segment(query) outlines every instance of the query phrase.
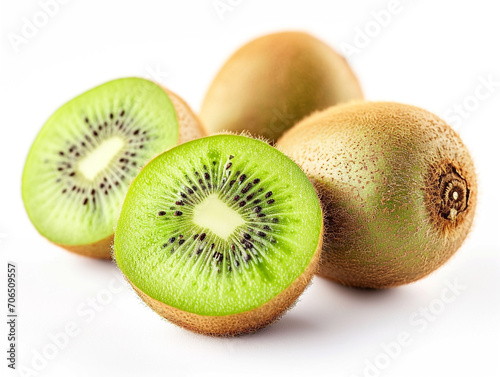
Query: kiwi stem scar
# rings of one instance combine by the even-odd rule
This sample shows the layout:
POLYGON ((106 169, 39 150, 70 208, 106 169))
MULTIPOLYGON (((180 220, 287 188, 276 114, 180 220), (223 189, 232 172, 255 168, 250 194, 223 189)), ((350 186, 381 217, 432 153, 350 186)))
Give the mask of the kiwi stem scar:
POLYGON ((118 154, 125 144, 125 142, 120 136, 114 136, 105 140, 93 151, 79 162, 78 166, 78 170, 84 177, 90 181, 93 181, 95 177, 107 167, 112 159, 118 154))
POLYGON ((201 227, 210 229, 215 234, 225 240, 227 240, 239 226, 245 224, 245 221, 239 213, 229 207, 225 202, 220 199, 217 194, 210 194, 199 204, 195 207, 193 215, 193 222, 201 227))

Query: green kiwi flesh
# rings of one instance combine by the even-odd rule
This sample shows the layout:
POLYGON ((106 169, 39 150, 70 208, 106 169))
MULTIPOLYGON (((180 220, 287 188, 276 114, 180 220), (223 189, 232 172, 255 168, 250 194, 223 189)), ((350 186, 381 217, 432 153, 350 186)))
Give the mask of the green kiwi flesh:
POLYGON ((219 71, 208 90, 201 109, 200 117, 210 133, 226 130, 234 132, 248 131, 255 136, 262 136, 274 142, 289 128, 304 117, 315 111, 344 102, 364 98, 357 79, 345 59, 326 44, 311 35, 301 32, 280 32, 258 38, 248 43, 235 52, 219 71))
POLYGON ((148 305, 174 323, 197 332, 212 335, 232 335, 254 331, 278 318, 295 300, 305 288, 315 271, 321 247, 322 215, 319 200, 311 183, 299 167, 282 153, 262 141, 243 136, 229 135, 218 135, 200 139, 180 145, 158 156, 145 166, 131 185, 123 204, 115 234, 114 255, 117 265, 148 305))
POLYGON ((109 258, 112 239, 121 204, 129 184, 146 162, 156 155, 177 144, 179 137, 179 124, 175 110, 168 93, 153 82, 138 78, 125 78, 108 82, 77 97, 58 109, 45 124, 33 144, 26 161, 22 183, 23 200, 30 219, 40 233, 53 243, 87 256, 109 258))
POLYGON ((301 166, 315 184, 322 201, 325 217, 325 234, 319 274, 349 286, 373 288, 385 288, 413 282, 429 274, 448 260, 462 244, 470 230, 474 215, 477 197, 477 183, 472 158, 458 135, 440 118, 420 108, 396 103, 378 103, 361 102, 334 107, 308 117, 285 134, 278 142, 278 146, 301 166))

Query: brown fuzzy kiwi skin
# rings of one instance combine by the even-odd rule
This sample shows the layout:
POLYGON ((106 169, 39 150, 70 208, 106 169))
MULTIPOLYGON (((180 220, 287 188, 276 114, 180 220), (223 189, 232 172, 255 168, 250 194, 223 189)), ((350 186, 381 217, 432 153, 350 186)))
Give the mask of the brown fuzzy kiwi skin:
POLYGON ((477 180, 471 156, 456 132, 437 116, 417 107, 387 102, 359 102, 334 107, 312 115, 295 126, 279 140, 278 147, 302 167, 315 186, 322 202, 325 215, 325 236, 319 271, 319 275, 348 286, 367 288, 388 288, 413 282, 426 276, 446 262, 459 248, 468 234, 472 225, 477 201, 477 180), (467 186, 458 199, 463 207, 454 216, 448 215, 441 185, 448 183, 456 190, 459 184, 467 186))
MULTIPOLYGON (((177 116, 179 127, 179 137, 177 145, 192 140, 205 136, 206 132, 199 119, 186 102, 180 97, 166 88, 162 87, 169 97, 174 107, 177 116)), ((55 244, 69 251, 82 256, 100 259, 111 259, 111 250, 113 243, 114 233, 107 237, 91 244, 77 245, 71 245, 55 244)))
POLYGON ((205 316, 188 312, 172 307, 152 298, 137 287, 125 276, 125 278, 143 301, 155 312, 169 321, 178 326, 199 334, 217 337, 228 337, 252 333, 277 321, 290 309, 310 283, 312 278, 317 271, 322 247, 323 231, 321 231, 320 238, 315 252, 308 266, 301 275, 294 280, 287 288, 271 300, 259 307, 252 310, 236 314, 221 316, 205 316))
POLYGON ((281 32, 264 36, 248 43, 235 52, 219 71, 208 90, 201 108, 200 117, 209 133, 225 130, 236 132, 247 130, 254 136, 262 136, 274 142, 289 128, 304 117, 315 111, 343 102, 362 99, 363 95, 357 79, 344 58, 323 42, 308 34, 301 32, 281 32))
POLYGON ((114 234, 113 234, 103 239, 91 244, 79 245, 71 245, 55 244, 71 252, 82 256, 89 257, 97 259, 111 259, 111 250, 113 243, 114 238, 114 234))
POLYGON ((176 94, 166 88, 162 87, 162 88, 168 95, 175 109, 179 125, 179 136, 178 145, 189 141, 203 137, 207 135, 206 131, 202 123, 198 117, 184 100, 176 94))

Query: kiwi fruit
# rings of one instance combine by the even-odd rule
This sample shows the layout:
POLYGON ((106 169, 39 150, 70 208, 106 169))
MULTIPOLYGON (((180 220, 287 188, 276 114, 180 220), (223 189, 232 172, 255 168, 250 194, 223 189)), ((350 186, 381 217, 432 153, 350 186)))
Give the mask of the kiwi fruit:
POLYGON ((25 164, 22 181, 22 194, 26 210, 33 224, 44 237, 68 250, 82 255, 99 258, 110 258, 110 247, 120 207, 130 182, 137 174, 142 166, 153 157, 178 143, 204 135, 204 131, 196 117, 185 103, 179 97, 150 81, 139 78, 124 78, 105 83, 75 98, 58 109, 45 124, 33 143, 25 164))
POLYGON ((467 149, 456 132, 438 117, 420 108, 396 103, 374 102, 359 102, 334 107, 312 115, 295 126, 279 140, 278 146, 301 166, 314 183, 322 202, 325 215, 325 235, 319 271, 320 275, 349 286, 372 288, 387 288, 413 282, 429 274, 448 260, 461 245, 470 230, 476 206, 477 184, 473 162, 467 149))
POLYGON ((262 141, 243 136, 222 134, 192 141, 173 148, 157 157, 145 166, 132 183, 124 201, 117 225, 114 246, 114 257, 118 267, 144 302, 160 315, 180 326, 195 332, 215 336, 229 336, 256 331, 279 318, 296 300, 316 272, 322 241, 322 213, 319 200, 311 182, 298 166, 275 148, 262 141))
POLYGON ((210 134, 225 130, 237 132, 248 131, 254 135, 262 136, 274 142, 289 128, 304 117, 317 110, 321 110, 342 102, 359 99, 363 97, 358 81, 344 58, 323 42, 308 34, 301 32, 281 32, 260 37, 248 43, 235 52, 220 70, 210 86, 201 108, 200 117, 210 134))

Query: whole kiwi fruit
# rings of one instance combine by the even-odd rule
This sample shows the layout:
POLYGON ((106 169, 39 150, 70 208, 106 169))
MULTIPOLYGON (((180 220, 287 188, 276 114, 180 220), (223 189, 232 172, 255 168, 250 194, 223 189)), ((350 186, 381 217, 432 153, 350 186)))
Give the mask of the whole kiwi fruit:
POLYGON ((325 215, 325 234, 319 274, 348 286, 375 288, 393 287, 415 281, 434 271, 449 259, 462 244, 471 227, 476 206, 477 192, 476 176, 471 156, 457 133, 438 117, 422 109, 404 104, 381 102, 360 102, 334 107, 312 115, 295 126, 278 141, 279 147, 300 165, 314 182, 323 203, 325 215))
POLYGON ((356 78, 345 59, 326 44, 311 35, 301 32, 281 32, 264 36, 249 42, 233 54, 220 70, 210 86, 201 108, 200 117, 209 133, 217 132, 225 130, 237 132, 248 131, 255 136, 262 136, 275 142, 284 132, 304 117, 317 110, 321 110, 339 103, 362 98, 362 91, 356 78))

